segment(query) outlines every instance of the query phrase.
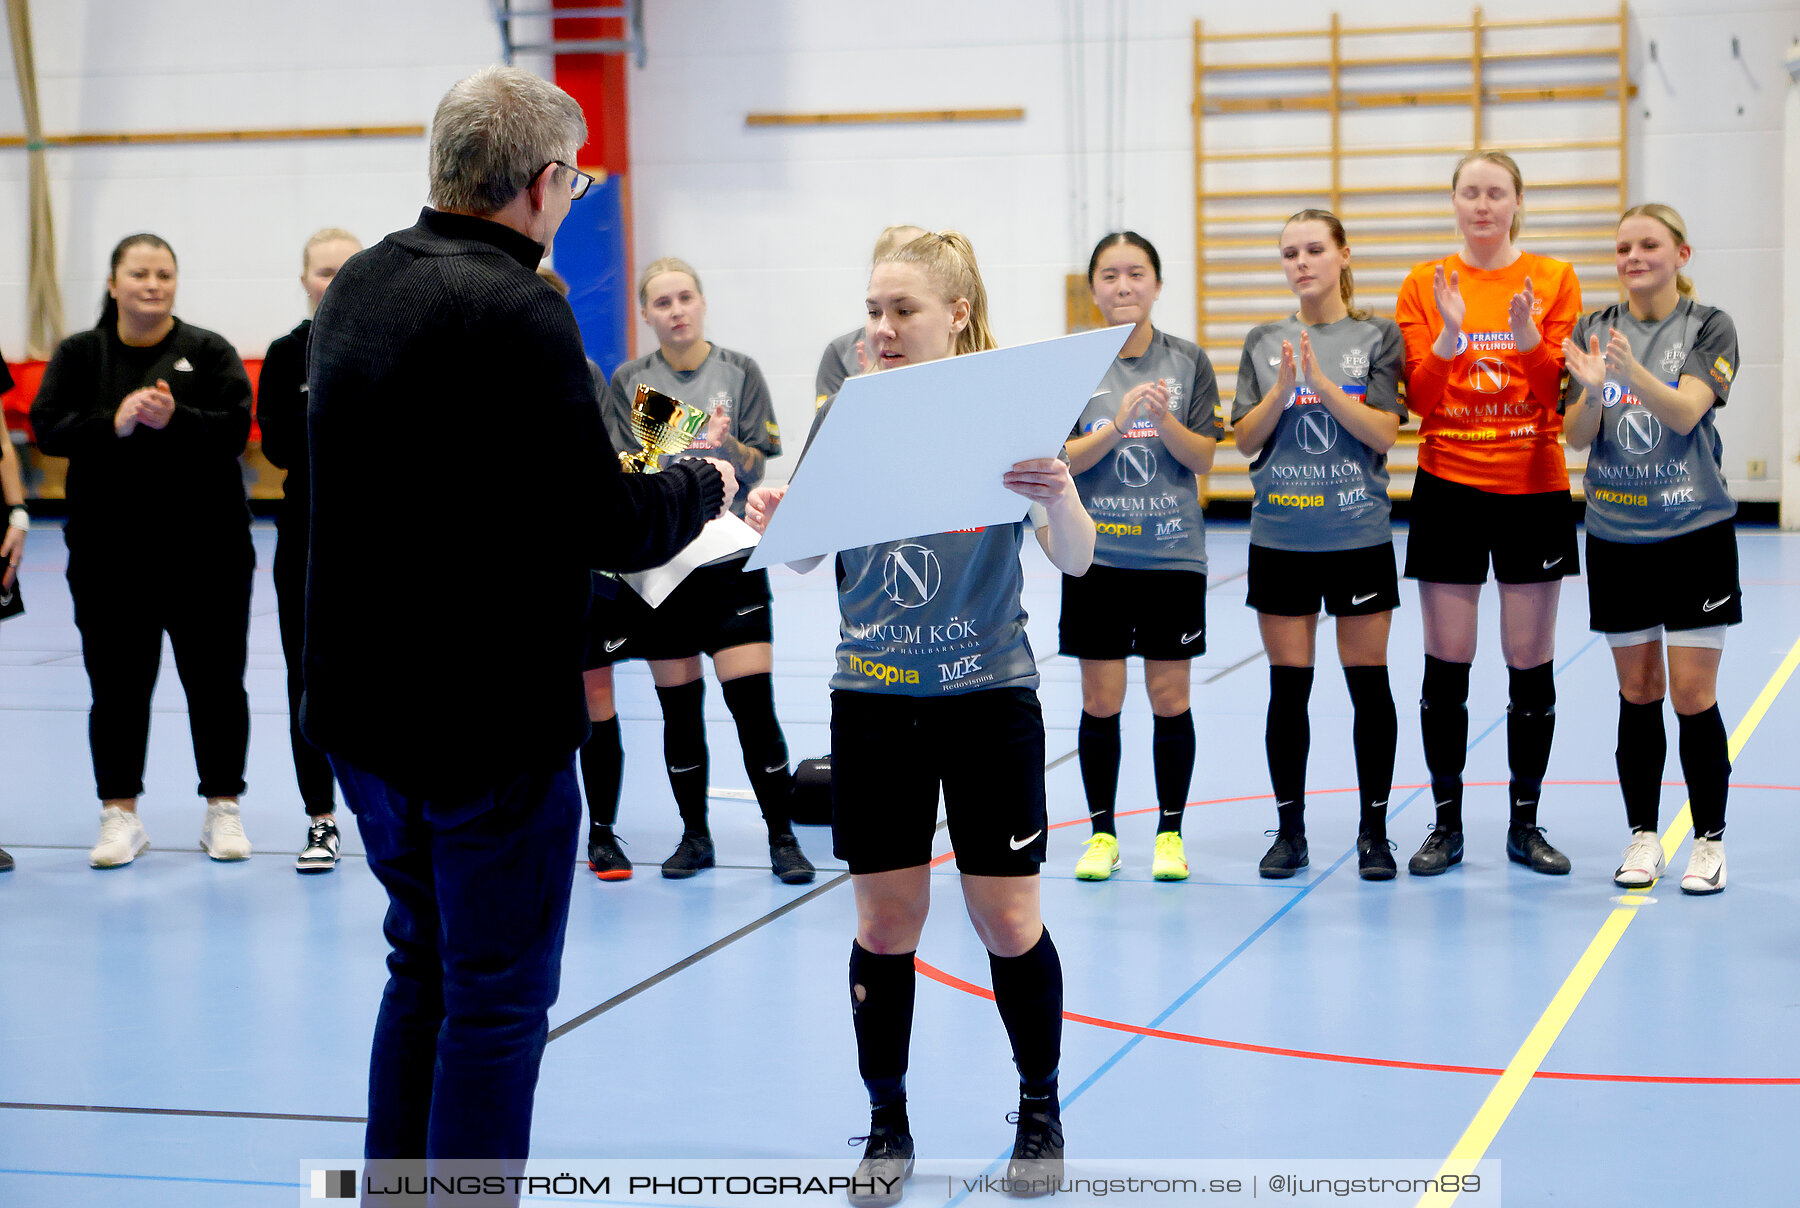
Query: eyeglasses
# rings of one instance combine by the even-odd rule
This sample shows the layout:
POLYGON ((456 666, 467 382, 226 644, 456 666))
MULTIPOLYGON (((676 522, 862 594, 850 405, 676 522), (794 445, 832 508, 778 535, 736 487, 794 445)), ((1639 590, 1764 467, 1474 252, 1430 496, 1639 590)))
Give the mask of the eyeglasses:
POLYGON ((534 180, 546 169, 557 167, 566 168, 574 176, 570 186, 572 201, 581 199, 592 185, 596 182, 596 178, 562 161, 552 161, 532 175, 534 180))

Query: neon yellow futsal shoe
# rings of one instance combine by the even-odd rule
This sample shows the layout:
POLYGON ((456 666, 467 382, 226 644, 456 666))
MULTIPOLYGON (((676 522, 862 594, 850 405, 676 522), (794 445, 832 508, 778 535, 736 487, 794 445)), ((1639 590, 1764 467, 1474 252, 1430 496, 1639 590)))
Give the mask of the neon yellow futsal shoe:
POLYGON ((1076 863, 1075 874, 1077 879, 1088 881, 1103 881, 1109 879, 1113 872, 1120 867, 1119 849, 1116 836, 1108 833, 1096 833, 1087 843, 1083 854, 1076 863))
POLYGON ((1185 856, 1182 836, 1176 832, 1159 832, 1156 838, 1152 870, 1154 879, 1160 881, 1177 881, 1187 879, 1190 873, 1185 856))

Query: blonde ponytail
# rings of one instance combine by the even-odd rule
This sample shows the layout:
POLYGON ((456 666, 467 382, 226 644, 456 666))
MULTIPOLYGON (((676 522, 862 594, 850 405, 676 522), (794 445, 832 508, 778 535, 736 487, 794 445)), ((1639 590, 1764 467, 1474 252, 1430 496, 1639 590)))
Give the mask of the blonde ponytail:
POLYGON ((952 356, 998 348, 989 326, 987 297, 972 246, 966 236, 954 229, 922 235, 880 257, 876 263, 912 264, 919 267, 947 304, 961 299, 969 304, 969 319, 962 331, 958 333, 952 356))

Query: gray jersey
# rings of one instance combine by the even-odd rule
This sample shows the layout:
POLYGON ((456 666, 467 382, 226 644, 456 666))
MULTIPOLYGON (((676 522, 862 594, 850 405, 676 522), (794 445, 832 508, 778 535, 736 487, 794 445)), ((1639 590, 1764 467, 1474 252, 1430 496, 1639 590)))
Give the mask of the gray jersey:
MULTIPOLYGON (((936 696, 1001 687, 1037 687, 1039 678, 1026 635, 1027 614, 1022 603, 1023 572, 1019 557, 1026 525, 1024 521, 987 528, 909 538, 841 552, 836 559, 840 613, 840 641, 830 688, 914 696, 936 696)), ((808 447, 830 408, 829 401, 817 411, 806 443, 808 447)))
POLYGON ((1241 421, 1275 385, 1279 375, 1284 339, 1294 348, 1297 383, 1270 436, 1250 465, 1254 494, 1250 535, 1252 544, 1285 551, 1314 552, 1365 548, 1391 541, 1387 457, 1348 434, 1298 372, 1301 332, 1308 334, 1319 365, 1347 396, 1405 420, 1407 413, 1396 392, 1403 363, 1403 340, 1397 324, 1385 318, 1344 318, 1325 326, 1309 326, 1294 315, 1253 329, 1246 338, 1232 414, 1233 422, 1241 421))
POLYGON ((917 537, 846 551, 837 556, 841 636, 831 688, 919 696, 935 696, 1001 687, 1036 687, 1040 681, 1026 635, 1027 615, 1022 603, 1023 570, 1019 559, 1025 524, 1017 522, 976 530, 917 537))
MULTIPOLYGON (((1094 564, 1116 568, 1189 570, 1205 574, 1207 567, 1203 522, 1195 473, 1176 459, 1158 434, 1153 422, 1141 414, 1111 451, 1074 479, 1081 499, 1098 527, 1094 564)), ((1217 417, 1218 389, 1210 359, 1193 343, 1157 330, 1142 357, 1116 359, 1099 386, 1102 393, 1088 402, 1070 436, 1083 436, 1115 418, 1125 394, 1139 384, 1160 379, 1169 391, 1171 410, 1179 423, 1200 436, 1216 439, 1223 433, 1217 417)))
POLYGON ((659 350, 617 367, 600 403, 607 434, 619 452, 634 451, 641 447, 629 426, 630 407, 637 385, 644 384, 710 414, 714 406, 723 404, 730 421, 728 433, 739 445, 722 449, 705 440, 704 429, 685 452, 661 458, 664 466, 682 457, 715 457, 732 462, 740 486, 731 510, 742 517, 749 489, 762 479, 767 458, 781 455, 780 435, 767 383, 754 359, 715 344, 702 364, 693 371, 675 371, 659 350))
POLYGON ((865 338, 865 328, 859 327, 832 340, 822 355, 815 379, 816 407, 836 395, 845 380, 861 371, 856 345, 865 338))
MULTIPOLYGON (((1739 362, 1735 325, 1724 311, 1683 299, 1663 321, 1645 322, 1634 318, 1624 302, 1580 317, 1571 338, 1585 350, 1596 333, 1604 347, 1611 327, 1625 335, 1638 362, 1674 387, 1683 375, 1701 379, 1714 393, 1715 403, 1685 437, 1666 427, 1627 387, 1609 377, 1602 392, 1600 426, 1589 450, 1584 482, 1588 533, 1607 541, 1644 544, 1686 534, 1734 516, 1736 509, 1722 472, 1722 444, 1714 419, 1717 408, 1724 406, 1739 362)), ((1582 387, 1571 378, 1564 403, 1579 397, 1582 387)))

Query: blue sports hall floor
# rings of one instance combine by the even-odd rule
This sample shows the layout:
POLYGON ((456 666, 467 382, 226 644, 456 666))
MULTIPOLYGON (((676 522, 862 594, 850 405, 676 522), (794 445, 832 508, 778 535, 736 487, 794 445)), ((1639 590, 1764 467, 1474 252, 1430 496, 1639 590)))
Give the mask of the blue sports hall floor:
MULTIPOLYGON (((1035 548, 1027 548, 1027 591, 1049 735, 1050 858, 1043 875, 1044 912, 1067 969, 1063 1098, 1071 1174, 1087 1159, 1409 1159, 1433 1171, 1451 1160, 1498 1160, 1508 1205, 1618 1202, 1765 1205, 1796 1202, 1784 1160, 1800 1107, 1800 685, 1788 680, 1800 646, 1800 536, 1747 526, 1740 534, 1747 620, 1729 636, 1718 693, 1736 754, 1725 893, 1696 899, 1676 890, 1690 842, 1672 724, 1662 812, 1673 873, 1646 893, 1623 894, 1610 879, 1627 836, 1614 768, 1616 685, 1606 645, 1586 631, 1585 584, 1566 584, 1555 656, 1559 723, 1542 817, 1574 874, 1546 879, 1504 859, 1504 678, 1490 587, 1471 695, 1467 860, 1443 878, 1361 883, 1354 865, 1355 800, 1348 703, 1326 621, 1312 712, 1308 871, 1285 883, 1256 876, 1273 815, 1262 742, 1267 673, 1252 613, 1243 607, 1246 527, 1212 525, 1208 650, 1193 672, 1199 752, 1186 823, 1190 881, 1152 882, 1149 713, 1136 672, 1125 712, 1120 874, 1102 885, 1073 880, 1087 812, 1073 753, 1080 703, 1078 666, 1055 655, 1057 577, 1035 548)), ((260 524, 249 677, 253 724, 245 821, 257 853, 247 864, 215 865, 196 846, 201 815, 181 690, 165 655, 142 810, 153 846, 132 867, 100 873, 85 862, 98 824, 85 738, 88 698, 54 524, 33 530, 22 577, 29 613, 0 627, 0 842, 19 862, 0 879, 0 1205, 284 1205, 306 1200, 305 1162, 360 1154, 369 1037, 383 977, 382 896, 347 829, 347 856, 332 875, 296 876, 292 860, 306 830, 288 756, 282 662, 269 574, 274 531, 260 524)), ((564 969, 534 1117, 534 1155, 556 1159, 854 1159, 844 1140, 867 1129, 846 1001, 845 959, 853 929, 851 890, 821 828, 799 830, 821 874, 811 887, 773 880, 728 715, 710 674, 707 705, 720 867, 683 883, 656 875, 679 830, 660 760, 660 718, 646 671, 631 663, 619 675, 628 770, 619 827, 640 875, 605 884, 578 866, 564 969)), ((920 1161, 994 1158, 1008 1150, 1017 1082, 986 986, 989 970, 946 861, 936 868, 937 909, 925 934, 909 1090, 920 1161)), ((831 575, 775 572, 776 696, 794 757, 824 753, 835 614, 831 575)), ((1390 648, 1401 730, 1391 826, 1402 865, 1431 821, 1414 706, 1422 660, 1416 595, 1406 584, 1390 648)))

